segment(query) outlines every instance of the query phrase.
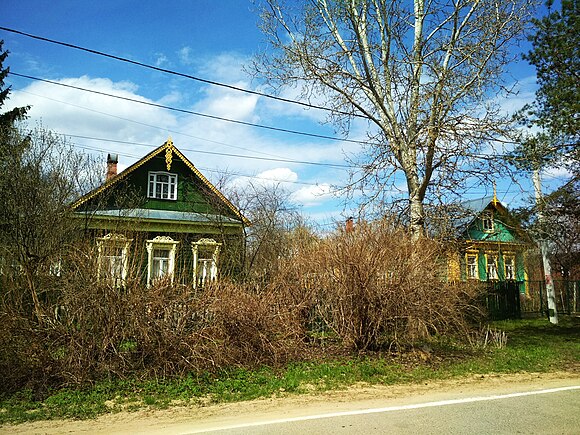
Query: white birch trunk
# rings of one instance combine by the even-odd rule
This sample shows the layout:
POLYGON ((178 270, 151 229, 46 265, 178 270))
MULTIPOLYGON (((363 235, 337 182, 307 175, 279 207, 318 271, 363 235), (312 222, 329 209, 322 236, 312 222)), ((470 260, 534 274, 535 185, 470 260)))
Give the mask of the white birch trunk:
MULTIPOLYGON (((554 285, 551 273, 551 265, 549 260, 547 243, 542 234, 539 242, 542 258, 546 285, 549 319, 552 324, 558 324, 558 318, 554 285)), ((540 171, 539 169, 535 169, 533 173, 533 182, 534 186, 537 210, 538 210, 538 218, 541 228, 543 223, 542 198, 540 171)))

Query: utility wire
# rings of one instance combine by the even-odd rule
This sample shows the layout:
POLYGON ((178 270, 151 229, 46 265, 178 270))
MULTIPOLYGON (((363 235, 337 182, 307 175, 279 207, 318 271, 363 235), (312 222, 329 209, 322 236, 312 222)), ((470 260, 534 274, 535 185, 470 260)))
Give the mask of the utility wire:
MULTIPOLYGON (((305 161, 289 159, 275 158, 262 157, 218 152, 184 148, 179 147, 181 151, 187 151, 196 153, 232 157, 256 160, 277 162, 309 165, 329 167, 343 169, 351 169, 352 167, 347 165, 317 162, 305 161)), ((62 135, 75 138, 93 140, 139 146, 154 148, 156 147, 155 145, 126 141, 88 136, 68 134, 60 132, 62 135)))
POLYGON ((160 72, 189 79, 203 83, 212 85, 267 98, 283 102, 326 111, 348 116, 352 116, 364 118, 364 116, 343 111, 331 109, 324 107, 260 92, 246 89, 231 85, 194 76, 176 71, 163 68, 137 61, 88 48, 27 33, 17 30, 0 26, 0 30, 2 30, 31 38, 74 49, 105 57, 160 72))
MULTIPOLYGON (((263 177, 256 175, 245 174, 240 172, 226 171, 194 165, 200 170, 216 173, 220 175, 230 175, 253 179, 286 183, 320 187, 321 186, 328 183, 311 182, 286 180, 268 177, 263 177)), ((80 149, 91 151, 95 151, 103 153, 108 153, 111 151, 100 147, 90 146, 73 142, 68 142, 80 149)), ((143 156, 130 153, 116 151, 116 154, 127 157, 139 159, 143 156)), ((79 137, 83 136, 74 136, 61 133, 64 136, 79 137)), ((328 191, 327 195, 333 193, 328 191)), ((150 145, 142 145, 146 147, 150 145)), ((140 143, 135 145, 141 145, 140 143)))
POLYGON ((285 158, 282 156, 264 152, 248 148, 233 145, 223 142, 209 139, 193 135, 179 131, 166 128, 127 118, 79 105, 38 94, 20 89, 19 92, 45 99, 62 104, 88 111, 132 123, 167 132, 173 134, 187 137, 202 141, 250 152, 277 158, 285 158))
POLYGON ((210 119, 222 121, 279 132, 335 141, 347 142, 361 144, 365 144, 368 142, 349 139, 342 139, 336 137, 287 129, 231 119, 173 107, 151 102, 139 100, 132 98, 111 94, 104 92, 49 80, 27 75, 17 73, 10 71, 9 74, 14 76, 42 82, 95 94, 155 107, 177 112, 189 114, 210 119))

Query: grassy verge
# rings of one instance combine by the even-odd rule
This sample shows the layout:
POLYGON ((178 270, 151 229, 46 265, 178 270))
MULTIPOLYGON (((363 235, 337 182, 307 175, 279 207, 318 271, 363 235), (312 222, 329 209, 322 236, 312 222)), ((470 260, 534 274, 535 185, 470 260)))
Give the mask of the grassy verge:
POLYGON ((338 361, 297 363, 277 371, 267 368, 256 370, 233 369, 217 373, 171 380, 127 381, 103 382, 84 390, 59 390, 41 401, 35 401, 28 390, 0 401, 0 424, 59 418, 91 418, 104 413, 148 408, 165 408, 176 405, 191 405, 238 401, 291 394, 298 394, 344 388, 359 382, 388 385, 464 376, 471 374, 531 372, 543 372, 563 370, 578 370, 580 363, 580 322, 576 319, 563 319, 560 325, 555 326, 542 319, 496 322, 491 327, 507 332, 507 346, 503 348, 487 347, 478 351, 469 350, 453 344, 440 342, 415 353, 411 352, 400 357, 383 358, 378 354, 338 361))

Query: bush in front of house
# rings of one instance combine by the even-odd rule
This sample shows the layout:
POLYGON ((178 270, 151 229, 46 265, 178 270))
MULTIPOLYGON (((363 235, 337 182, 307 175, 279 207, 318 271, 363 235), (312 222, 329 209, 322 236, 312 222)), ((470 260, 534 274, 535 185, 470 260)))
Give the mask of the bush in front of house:
POLYGON ((98 278, 95 248, 87 245, 70 250, 59 277, 38 274, 39 303, 34 304, 21 274, 3 275, 0 308, 0 376, 3 380, 1 391, 6 394, 27 387, 40 393, 50 388, 85 385, 104 379, 171 377, 235 367, 253 368, 262 366, 279 367, 294 361, 381 350, 402 351, 410 344, 437 334, 469 338, 471 320, 478 312, 475 303, 477 289, 465 283, 450 283, 445 279, 446 253, 442 245, 432 240, 412 241, 405 230, 385 221, 359 225, 352 233, 338 231, 326 237, 296 237, 290 240, 286 256, 281 256, 268 280, 250 281, 236 283, 224 279, 199 290, 167 280, 147 288, 135 272, 120 289, 98 278))

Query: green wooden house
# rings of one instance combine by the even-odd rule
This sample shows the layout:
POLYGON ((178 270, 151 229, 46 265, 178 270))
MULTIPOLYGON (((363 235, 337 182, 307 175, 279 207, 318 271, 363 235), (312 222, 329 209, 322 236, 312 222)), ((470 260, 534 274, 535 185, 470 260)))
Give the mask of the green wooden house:
POLYGON ((459 253, 450 260, 449 276, 454 280, 510 281, 519 283, 520 293, 526 293, 525 283, 527 279, 526 251, 533 246, 531 240, 509 212, 494 196, 464 202, 460 205, 464 216, 456 222, 456 229, 459 235, 459 253))
POLYGON ((81 221, 87 237, 93 239, 97 247, 99 277, 120 286, 130 278, 140 279, 149 286, 161 279, 199 287, 225 273, 235 273, 243 254, 243 227, 249 223, 230 201, 200 173, 198 169, 169 140, 151 152, 121 173, 117 174, 117 157, 109 154, 107 164, 107 178, 104 184, 78 199, 73 205, 76 217, 81 221))

